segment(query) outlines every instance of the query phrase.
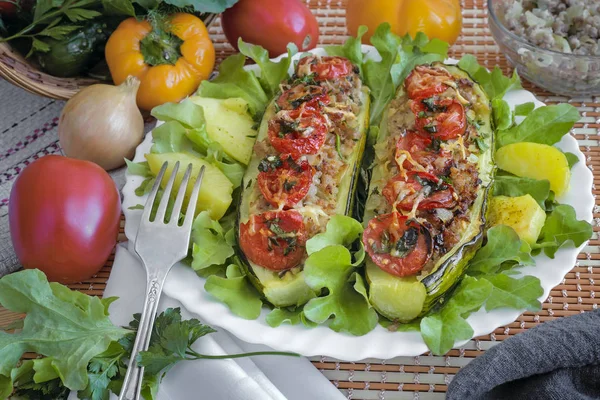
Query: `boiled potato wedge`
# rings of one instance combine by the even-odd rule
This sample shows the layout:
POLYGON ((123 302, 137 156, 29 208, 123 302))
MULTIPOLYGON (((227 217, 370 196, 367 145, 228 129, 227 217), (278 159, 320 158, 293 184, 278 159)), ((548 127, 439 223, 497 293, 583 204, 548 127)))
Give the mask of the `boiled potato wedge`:
POLYGON ((501 147, 495 154, 495 159, 497 166, 501 169, 521 177, 526 177, 541 180, 547 179, 550 183, 550 187, 558 197, 568 192, 570 177, 570 169, 566 156, 558 149, 552 146, 536 143, 520 142, 501 147))
POLYGON ((528 194, 523 196, 518 197, 496 196, 491 198, 488 216, 488 226, 505 225, 512 227, 522 240, 526 241, 530 245, 534 244, 537 240, 546 220, 546 213, 532 196, 528 194))
POLYGON ((188 164, 192 163, 192 173, 186 191, 186 195, 184 201, 184 209, 190 198, 195 180, 199 173, 202 166, 206 166, 195 212, 195 216, 202 211, 208 211, 212 219, 217 220, 223 216, 231 204, 232 200, 233 185, 225 175, 217 168, 211 164, 195 156, 183 153, 168 153, 156 154, 150 153, 145 155, 151 171, 154 176, 158 174, 164 162, 168 162, 167 170, 161 182, 161 187, 165 187, 176 163, 178 160, 180 164, 176 177, 172 193, 177 193, 179 187, 188 164))
POLYGON ((217 99, 195 96, 190 98, 194 103, 203 107, 206 124, 206 130, 209 137, 213 140, 221 144, 225 152, 234 159, 247 166, 252 154, 252 149, 256 139, 257 131, 253 128, 255 124, 248 111, 248 105, 246 101, 240 98, 217 99))

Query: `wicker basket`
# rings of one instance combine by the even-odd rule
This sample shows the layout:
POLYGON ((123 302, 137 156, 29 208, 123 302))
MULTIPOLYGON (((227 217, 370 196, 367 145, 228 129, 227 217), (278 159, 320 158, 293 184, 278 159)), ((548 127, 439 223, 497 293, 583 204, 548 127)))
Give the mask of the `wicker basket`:
MULTIPOLYGON (((80 77, 62 78, 52 76, 39 70, 38 66, 24 58, 22 55, 12 49, 8 43, 0 43, 0 77, 15 85, 20 87, 34 94, 50 98, 62 100, 68 100, 84 87, 100 82, 98 79, 80 77)), ((215 14, 203 14, 201 17, 207 27, 213 22, 217 15, 215 14)))

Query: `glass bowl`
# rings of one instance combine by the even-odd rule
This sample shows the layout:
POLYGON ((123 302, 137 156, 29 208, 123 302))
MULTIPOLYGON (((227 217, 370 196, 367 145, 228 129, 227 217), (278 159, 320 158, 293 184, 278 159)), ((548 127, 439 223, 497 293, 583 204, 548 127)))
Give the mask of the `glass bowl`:
POLYGON ((502 51, 508 59, 516 68, 520 76, 525 78, 540 87, 554 93, 574 97, 600 95, 600 56, 577 55, 540 48, 530 43, 507 29, 502 23, 498 15, 499 5, 515 2, 513 0, 488 0, 488 15, 489 25, 492 35, 502 51))

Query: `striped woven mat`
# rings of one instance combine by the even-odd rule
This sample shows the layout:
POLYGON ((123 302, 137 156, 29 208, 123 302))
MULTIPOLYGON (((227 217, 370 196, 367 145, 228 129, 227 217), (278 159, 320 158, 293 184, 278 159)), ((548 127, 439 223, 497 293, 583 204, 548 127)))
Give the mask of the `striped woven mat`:
MULTIPOLYGON (((600 286, 596 287, 595 281, 600 278, 600 268, 593 269, 600 264, 600 243, 598 236, 600 217, 598 204, 594 211, 594 236, 560 285, 553 289, 540 312, 523 314, 512 324, 499 328, 489 335, 475 338, 459 349, 453 349, 447 355, 439 357, 426 354, 416 357, 399 357, 386 360, 374 359, 356 363, 341 362, 327 357, 312 357, 313 364, 337 387, 350 399, 441 399, 455 373, 470 361, 504 339, 549 320, 596 309, 598 304, 595 293, 600 286)), ((510 71, 510 67, 494 42, 487 25, 487 10, 485 0, 463 0, 463 34, 451 50, 451 56, 457 58, 466 53, 475 54, 481 64, 490 67, 500 65, 506 73, 510 71)), ((586 157, 587 165, 595 174, 593 193, 597 194, 595 183, 600 181, 600 175, 594 171, 600 168, 600 146, 598 140, 600 133, 600 98, 586 98, 574 99, 553 95, 525 82, 525 87, 535 93, 540 100, 547 103, 569 102, 580 110, 583 119, 576 126, 573 133, 586 157)), ((320 44, 338 44, 343 42, 346 36, 345 19, 345 0, 306 0, 320 22, 320 44)), ((99 274, 90 280, 70 287, 92 295, 102 295, 112 264, 112 257, 99 274)), ((228 45, 217 20, 211 27, 210 32, 216 46, 219 62, 234 50, 228 45)), ((0 308, 0 325, 4 325, 19 316, 0 308)))

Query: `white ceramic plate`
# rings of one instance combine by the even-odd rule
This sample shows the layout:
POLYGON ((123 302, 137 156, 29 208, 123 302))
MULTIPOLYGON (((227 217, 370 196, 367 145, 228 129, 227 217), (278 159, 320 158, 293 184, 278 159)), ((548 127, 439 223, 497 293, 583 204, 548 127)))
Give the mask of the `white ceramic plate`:
MULTIPOLYGON (((197 276, 189 267, 180 264, 175 266, 169 276, 164 289, 165 294, 179 301, 191 312, 195 313, 206 323, 223 328, 246 342, 264 344, 278 350, 293 351, 306 356, 323 355, 349 361, 355 361, 367 358, 380 358, 385 359, 397 356, 417 356, 428 350, 419 332, 390 332, 379 326, 364 336, 358 337, 336 332, 323 325, 310 329, 300 325, 283 325, 274 329, 266 324, 265 317, 269 310, 265 308, 258 320, 246 320, 232 314, 226 306, 213 298, 204 289, 204 279, 197 276)), ((576 154, 580 161, 573 167, 569 193, 557 200, 563 203, 572 205, 576 211, 577 218, 591 222, 594 200, 591 192, 593 176, 585 164, 585 157, 580 151, 576 140, 567 134, 557 146, 564 150, 576 154)), ((541 255, 536 257, 537 266, 522 268, 523 274, 537 276, 540 280, 545 293, 538 299, 544 302, 552 288, 559 284, 572 267, 585 244, 577 248, 567 246, 559 250, 553 260, 541 255)), ((488 334, 497 328, 513 322, 524 310, 499 309, 489 312, 481 310, 467 318, 474 331, 474 337, 488 334)), ((142 177, 126 174, 127 181, 123 191, 123 208, 126 219, 125 234, 133 244, 142 211, 128 209, 134 205, 142 203, 146 200, 135 195, 134 191, 142 181, 142 177)), ((520 90, 508 93, 504 99, 512 105, 533 101, 538 106, 544 105, 528 91, 520 90)), ((152 138, 150 133, 137 149, 134 161, 144 161, 144 154, 150 151, 152 138)), ((364 46, 363 51, 373 58, 379 57, 371 46, 364 46)), ((315 49, 313 53, 324 54, 323 49, 315 49)), ((463 345, 466 341, 455 345, 463 345)))

